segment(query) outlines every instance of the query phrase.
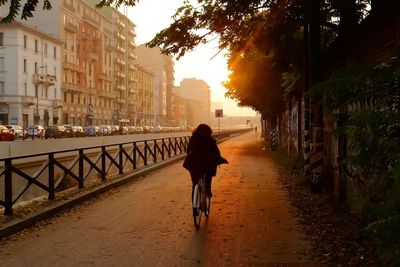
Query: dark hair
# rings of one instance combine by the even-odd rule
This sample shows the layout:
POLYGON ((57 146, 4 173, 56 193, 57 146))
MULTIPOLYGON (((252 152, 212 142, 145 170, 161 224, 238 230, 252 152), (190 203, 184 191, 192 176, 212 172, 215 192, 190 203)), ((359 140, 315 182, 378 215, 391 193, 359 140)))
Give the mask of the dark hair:
POLYGON ((212 131, 211 127, 206 124, 199 124, 195 130, 193 131, 193 135, 194 135, 211 136, 212 132, 212 131))

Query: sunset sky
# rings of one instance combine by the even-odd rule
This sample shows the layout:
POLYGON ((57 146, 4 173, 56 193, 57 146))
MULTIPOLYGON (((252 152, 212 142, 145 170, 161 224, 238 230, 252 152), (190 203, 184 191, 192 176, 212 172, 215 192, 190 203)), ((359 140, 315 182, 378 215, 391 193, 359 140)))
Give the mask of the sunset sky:
MULTIPOLYGON (((175 61, 175 85, 179 85, 180 81, 185 78, 193 78, 201 79, 207 82, 211 88, 211 94, 212 102, 219 102, 223 104, 224 114, 235 116, 251 116, 256 114, 253 110, 246 108, 239 108, 234 101, 224 98, 225 89, 220 83, 228 78, 228 71, 226 65, 226 59, 223 52, 215 56, 218 52, 218 43, 215 41, 196 48, 194 51, 187 54, 178 61, 175 61)), ((152 39, 157 32, 169 26, 172 21, 171 16, 174 14, 177 7, 181 6, 183 0, 141 0, 136 7, 127 7, 127 15, 136 25, 136 32, 137 36, 135 40, 138 46, 152 39)))

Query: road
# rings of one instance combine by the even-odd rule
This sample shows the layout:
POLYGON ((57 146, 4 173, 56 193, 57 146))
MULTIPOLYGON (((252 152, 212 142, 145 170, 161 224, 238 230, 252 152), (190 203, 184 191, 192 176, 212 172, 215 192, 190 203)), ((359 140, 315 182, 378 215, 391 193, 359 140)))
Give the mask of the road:
POLYGON ((223 142, 219 146, 223 155, 230 163, 221 167, 213 181, 213 194, 211 214, 198 231, 194 228, 190 200, 191 183, 187 171, 181 167, 182 162, 176 163, 122 187, 110 191, 71 210, 1 242, 0 247, 0 266, 171 266, 320 266, 309 259, 310 246, 292 213, 293 209, 288 200, 287 194, 279 185, 276 167, 269 157, 268 152, 262 150, 262 146, 255 133, 248 133, 223 142))

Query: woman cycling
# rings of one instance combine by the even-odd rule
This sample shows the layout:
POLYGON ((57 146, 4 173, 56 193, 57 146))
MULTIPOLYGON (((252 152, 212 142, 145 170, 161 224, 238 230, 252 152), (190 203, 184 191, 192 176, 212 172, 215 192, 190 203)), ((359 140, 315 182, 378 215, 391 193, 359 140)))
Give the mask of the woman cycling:
POLYGON ((216 175, 217 166, 224 163, 228 163, 228 161, 222 157, 216 143, 216 140, 212 136, 212 131, 211 127, 205 124, 200 124, 193 132, 188 145, 187 151, 187 155, 183 165, 190 173, 192 181, 192 198, 193 196, 193 190, 195 186, 198 182, 201 177, 205 175, 206 181, 206 188, 207 194, 210 198, 212 195, 211 189, 212 177, 216 175))

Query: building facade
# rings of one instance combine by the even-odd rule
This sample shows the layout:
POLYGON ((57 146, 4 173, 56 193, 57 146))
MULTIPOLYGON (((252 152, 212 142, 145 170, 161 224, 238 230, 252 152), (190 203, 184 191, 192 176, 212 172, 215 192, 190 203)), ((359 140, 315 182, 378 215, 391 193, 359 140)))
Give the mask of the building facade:
POLYGON ((155 82, 154 84, 155 76, 152 72, 147 70, 143 67, 139 65, 135 74, 135 79, 137 80, 135 88, 136 96, 137 97, 136 101, 137 105, 135 126, 155 126, 154 102, 155 82))
POLYGON ((174 83, 174 65, 172 56, 162 54, 159 48, 150 48, 143 45, 139 45, 136 50, 137 60, 137 64, 142 66, 154 73, 155 77, 154 107, 155 121, 155 125, 167 126, 171 124, 172 106, 172 91, 174 83))
POLYGON ((61 110, 63 106, 61 99, 61 66, 60 55, 61 41, 36 29, 19 22, 15 22, 10 24, 0 24, 0 124, 16 124, 26 126, 36 124, 48 125, 57 124, 61 114, 61 110))
MULTIPOLYGON (((63 103, 59 123, 79 125, 120 124, 133 124, 136 116, 136 98, 134 88, 135 80, 134 75, 136 68, 134 64, 135 56, 135 25, 124 15, 116 9, 108 7, 100 9, 95 9, 96 0, 61 0, 52 2, 52 7, 51 11, 38 9, 33 13, 33 17, 28 19, 27 23, 59 39, 63 44, 60 51, 61 65, 61 99, 63 103)), ((8 10, 7 6, 1 6, 0 11, 3 16, 8 10)))
POLYGON ((188 125, 187 118, 187 103, 188 103, 187 99, 179 96, 175 93, 176 89, 175 87, 171 98, 172 106, 172 115, 171 113, 172 121, 172 126, 186 126, 188 125))
POLYGON ((205 81, 194 78, 189 78, 181 80, 180 86, 176 88, 176 95, 187 99, 187 122, 189 126, 195 126, 200 123, 210 123, 211 100, 210 87, 205 81))

